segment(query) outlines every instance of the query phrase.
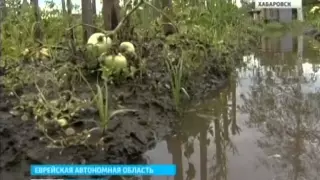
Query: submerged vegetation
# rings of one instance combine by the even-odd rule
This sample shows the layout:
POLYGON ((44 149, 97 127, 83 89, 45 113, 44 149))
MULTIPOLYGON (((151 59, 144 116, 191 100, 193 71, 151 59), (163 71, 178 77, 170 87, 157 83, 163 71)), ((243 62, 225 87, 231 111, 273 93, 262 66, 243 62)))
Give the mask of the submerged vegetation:
MULTIPOLYGON (((258 43, 257 38, 261 32, 261 25, 251 19, 245 8, 239 8, 230 2, 223 0, 211 0, 204 3, 181 1, 134 1, 127 0, 122 7, 117 7, 114 3, 110 11, 118 11, 119 17, 115 25, 111 17, 106 13, 95 15, 90 21, 91 13, 82 8, 82 21, 79 14, 71 14, 71 6, 67 5, 68 11, 57 7, 54 3, 49 3, 50 11, 40 10, 33 8, 36 4, 20 6, 17 0, 6 0, 6 12, 1 24, 1 43, 2 52, 0 66, 5 70, 5 74, 2 78, 6 91, 11 97, 14 107, 10 113, 25 121, 29 120, 35 122, 37 128, 50 143, 56 147, 68 147, 72 145, 83 145, 107 143, 109 133, 114 133, 119 125, 108 126, 112 119, 119 121, 127 114, 131 117, 125 120, 145 125, 159 123, 149 115, 146 123, 145 116, 136 118, 142 113, 146 114, 153 110, 158 119, 164 121, 169 127, 169 111, 183 113, 183 104, 200 95, 204 97, 207 91, 213 91, 217 85, 216 81, 224 81, 234 70, 235 66, 244 53, 258 43), (93 132, 100 132, 97 141, 92 140, 93 132)), ((138 139, 131 130, 136 126, 130 124, 125 132, 131 137, 138 139)), ((84 8, 86 2, 81 2, 84 8)), ((120 138, 129 138, 126 135, 120 138)))

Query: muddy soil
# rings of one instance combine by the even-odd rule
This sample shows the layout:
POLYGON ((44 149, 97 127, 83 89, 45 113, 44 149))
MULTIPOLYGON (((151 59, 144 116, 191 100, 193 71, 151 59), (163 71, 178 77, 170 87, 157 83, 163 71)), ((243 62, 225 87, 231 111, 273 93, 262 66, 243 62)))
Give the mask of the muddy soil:
MULTIPOLYGON (((111 87, 112 94, 118 99, 122 106, 139 110, 138 112, 117 116, 109 122, 108 130, 105 136, 103 147, 97 148, 94 146, 85 146, 81 145, 69 147, 63 149, 55 148, 47 148, 48 141, 42 139, 43 135, 35 127, 35 121, 22 121, 20 117, 17 117, 9 113, 14 104, 14 99, 6 95, 3 89, 3 85, 0 85, 0 175, 1 179, 9 179, 22 180, 30 178, 29 169, 29 165, 33 163, 40 164, 78 163, 83 164, 125 164, 136 163, 143 164, 148 162, 142 155, 145 151, 152 148, 167 135, 174 133, 171 128, 178 123, 171 98, 171 93, 168 87, 169 83, 169 78, 164 66, 158 64, 159 61, 151 61, 148 64, 148 72, 141 82, 136 82, 132 80, 118 86, 111 87)), ((209 66, 206 70, 193 79, 189 79, 187 88, 193 100, 197 100, 205 97, 205 95, 221 87, 225 84, 227 77, 227 72, 218 72, 218 70, 209 66)), ((90 109, 83 112, 82 119, 95 119, 97 115, 96 109, 90 109)), ((159 58, 157 51, 153 51, 148 56, 154 59, 159 58)), ((90 128, 87 123, 80 123, 76 126, 83 128, 90 128)), ((101 132, 97 131, 92 133, 93 143, 94 137, 100 135, 101 132)), ((235 58, 242 58, 241 54, 236 54, 235 58)), ((212 64, 217 63, 212 56, 212 64)))

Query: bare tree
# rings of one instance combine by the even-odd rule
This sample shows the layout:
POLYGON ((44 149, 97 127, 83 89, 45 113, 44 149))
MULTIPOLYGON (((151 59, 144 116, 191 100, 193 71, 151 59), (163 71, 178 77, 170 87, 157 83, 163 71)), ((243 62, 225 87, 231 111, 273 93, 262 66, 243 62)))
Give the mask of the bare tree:
POLYGON ((6 4, 5 0, 0 0, 0 23, 1 23, 5 16, 6 7, 5 3, 6 4))
MULTIPOLYGON (((6 8, 5 10, 5 0, 0 0, 0 26, 1 27, 2 21, 4 20, 6 8)), ((0 59, 2 55, 1 51, 2 53, 1 48, 2 50, 2 42, 0 37, 0 40, 0 59)), ((0 28, 0 32, 0 36, 1 36, 1 33, 3 33, 1 30, 2 28, 0 28)))
MULTIPOLYGON (((75 40, 74 31, 72 27, 67 33, 67 37, 69 37, 69 44, 71 47, 73 52, 75 52, 76 49, 74 41, 75 40)), ((68 22, 70 28, 72 25, 72 12, 73 6, 71 0, 67 0, 67 6, 68 22)))
MULTIPOLYGON (((72 23, 72 12, 73 6, 71 0, 67 0, 67 7, 68 21, 70 27, 72 23)), ((72 40, 76 39, 74 37, 74 34, 73 29, 70 29, 69 33, 68 31, 70 39, 72 40)))
POLYGON ((103 4, 102 13, 103 14, 104 26, 105 30, 111 30, 115 29, 119 22, 120 18, 120 11, 119 0, 103 0, 103 4))
POLYGON ((61 0, 62 8, 63 14, 66 14, 66 4, 65 0, 61 0))
MULTIPOLYGON (((93 24, 96 24, 97 13, 96 8, 96 0, 92 0, 92 8, 93 20, 93 24)), ((95 27, 93 30, 93 33, 97 31, 95 27)))
POLYGON ((66 12, 70 15, 72 15, 72 11, 73 7, 71 0, 67 0, 67 11, 69 12, 66 12))
MULTIPOLYGON (((161 9, 162 8, 161 1, 157 0, 153 0, 153 4, 156 8, 161 9)), ((154 10, 153 11, 154 18, 156 18, 160 16, 160 13, 158 11, 154 10)))
POLYGON ((29 4, 28 0, 23 0, 22 6, 29 6, 29 4))
POLYGON ((41 27, 40 28, 41 18, 39 4, 38 0, 30 0, 30 2, 33 6, 36 20, 35 32, 34 37, 35 35, 35 38, 38 42, 42 40, 41 27))
POLYGON ((93 21, 92 6, 92 2, 87 0, 82 0, 82 6, 81 4, 82 14, 82 21, 85 25, 86 24, 83 28, 83 40, 85 44, 88 39, 93 33, 93 28, 89 26, 93 26, 93 21))
POLYGON ((4 0, 0 0, 0 20, 1 20, 5 17, 6 11, 6 1, 4 0))
POLYGON ((94 15, 95 16, 97 12, 96 11, 96 0, 92 0, 92 11, 94 15))

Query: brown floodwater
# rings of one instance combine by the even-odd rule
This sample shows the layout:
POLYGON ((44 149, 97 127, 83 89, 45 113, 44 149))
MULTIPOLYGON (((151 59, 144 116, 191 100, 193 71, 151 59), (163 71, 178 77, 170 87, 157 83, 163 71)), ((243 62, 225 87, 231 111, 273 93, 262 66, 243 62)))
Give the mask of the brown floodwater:
POLYGON ((306 37, 294 37, 289 34, 281 38, 263 38, 260 52, 247 56, 243 58, 247 65, 246 67, 238 68, 237 76, 231 78, 227 87, 208 100, 194 104, 188 108, 182 119, 182 125, 177 129, 179 133, 157 144, 155 148, 145 153, 151 164, 176 164, 178 168, 176 177, 151 177, 152 180, 259 180, 320 180, 320 147, 319 143, 320 137, 320 86, 320 59, 319 52, 312 47, 306 37))

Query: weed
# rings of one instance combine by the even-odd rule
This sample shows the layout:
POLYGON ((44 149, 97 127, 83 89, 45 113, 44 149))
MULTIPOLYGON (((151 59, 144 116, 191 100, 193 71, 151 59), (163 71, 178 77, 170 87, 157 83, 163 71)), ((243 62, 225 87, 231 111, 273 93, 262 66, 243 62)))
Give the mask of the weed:
POLYGON ((96 85, 97 87, 97 91, 95 100, 97 109, 98 109, 101 129, 105 132, 107 125, 110 120, 110 119, 119 114, 121 114, 131 112, 135 112, 138 110, 130 109, 121 109, 112 111, 110 110, 109 101, 109 95, 107 83, 105 80, 104 84, 104 88, 100 88, 102 87, 100 85, 96 85))
POLYGON ((172 59, 167 58, 165 62, 167 69, 167 70, 170 76, 170 80, 171 86, 172 95, 176 109, 178 110, 180 109, 181 99, 181 91, 184 92, 189 98, 189 96, 186 91, 183 87, 183 83, 184 67, 184 61, 183 57, 176 60, 178 61, 176 62, 172 59))

